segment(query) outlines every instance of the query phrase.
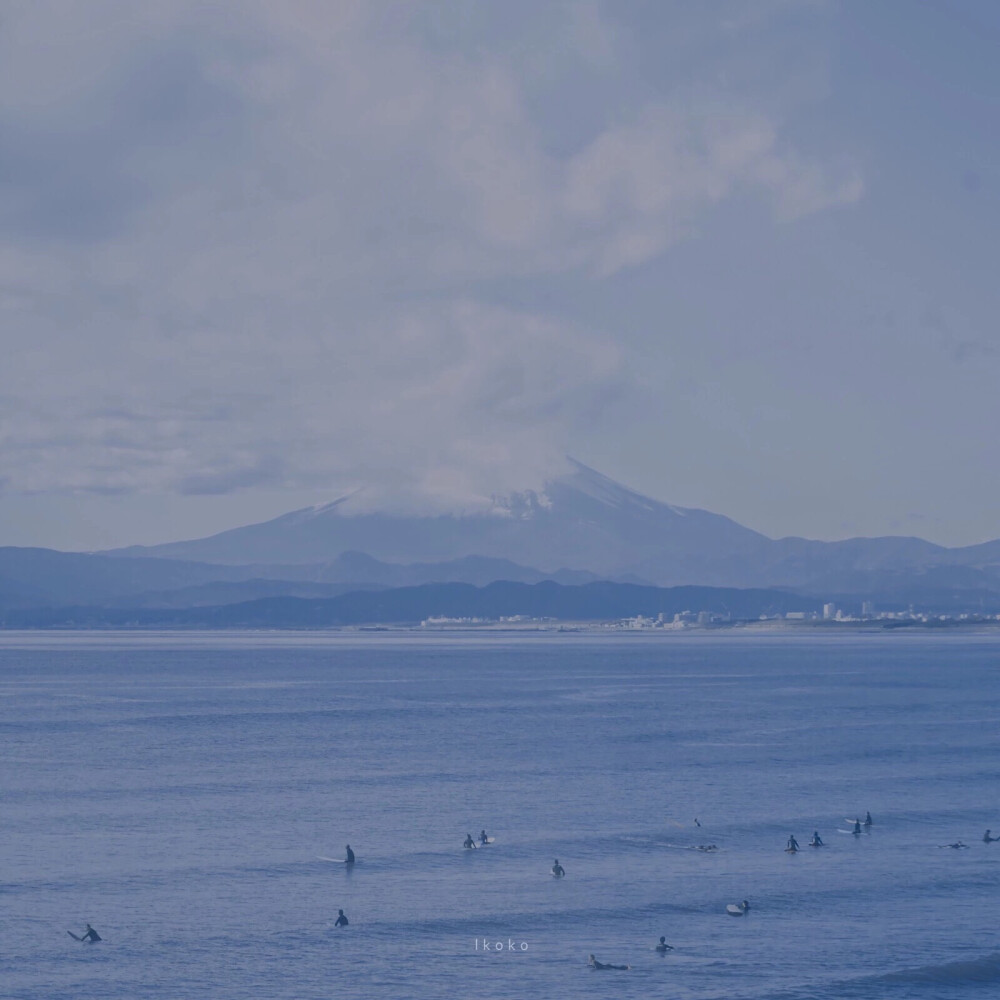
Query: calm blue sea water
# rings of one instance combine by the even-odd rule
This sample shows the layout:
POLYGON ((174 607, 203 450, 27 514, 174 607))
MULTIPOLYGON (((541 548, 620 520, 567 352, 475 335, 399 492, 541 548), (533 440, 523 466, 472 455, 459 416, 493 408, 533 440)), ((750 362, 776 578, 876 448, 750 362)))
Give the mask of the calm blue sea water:
POLYGON ((401 637, 393 635, 21 635, 0 633, 0 726, 2 787, 0 995, 11 998, 464 998, 630 997, 936 1000, 997 995, 1000 984, 1000 846, 981 843, 986 826, 1000 832, 1000 650, 995 639, 971 636, 743 637, 401 637), (804 844, 817 828, 830 846, 792 856, 782 851, 790 832, 804 844), (461 840, 485 826, 497 841, 490 849, 464 852, 461 840), (870 809, 876 825, 861 839, 837 831, 870 809), (68 938, 89 920, 105 940, 88 948, 68 938), (603 961, 632 964, 629 972, 594 972, 584 964, 592 951, 603 961), (352 871, 316 858, 341 855, 349 842, 362 862, 352 871), (754 909, 745 919, 726 916, 725 904, 748 897, 754 909), (677 950, 662 958, 650 949, 661 933, 677 950), (547 874, 556 856, 568 873, 560 882, 547 874), (345 931, 332 926, 340 907, 352 921, 345 931), (690 850, 701 842, 719 845, 714 855, 690 850), (938 848, 961 837, 969 850, 938 848))

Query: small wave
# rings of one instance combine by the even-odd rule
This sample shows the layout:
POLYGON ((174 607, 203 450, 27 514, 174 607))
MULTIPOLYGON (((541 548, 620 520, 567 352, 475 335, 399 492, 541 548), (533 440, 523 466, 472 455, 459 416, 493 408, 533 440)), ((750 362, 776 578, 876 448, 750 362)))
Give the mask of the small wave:
POLYGON ((1000 952, 972 960, 951 962, 896 971, 874 978, 876 982, 903 984, 934 984, 947 985, 967 982, 974 983, 986 983, 1000 981, 1000 952))

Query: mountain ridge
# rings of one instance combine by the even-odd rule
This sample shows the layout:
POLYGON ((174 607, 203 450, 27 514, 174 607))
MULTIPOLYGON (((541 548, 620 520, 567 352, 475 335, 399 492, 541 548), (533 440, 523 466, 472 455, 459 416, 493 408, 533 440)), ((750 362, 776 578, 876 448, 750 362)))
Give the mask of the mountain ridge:
POLYGON ((203 561, 232 566, 254 563, 299 565, 305 562, 338 558, 348 551, 358 551, 387 564, 443 564, 466 558, 504 559, 551 576, 562 570, 589 573, 600 579, 633 579, 661 586, 788 587, 808 590, 853 573, 860 587, 866 573, 874 580, 887 571, 925 571, 939 566, 965 567, 980 572, 979 584, 1000 590, 1000 539, 952 549, 912 536, 861 537, 829 542, 790 536, 774 540, 721 514, 664 503, 641 494, 574 460, 571 473, 549 481, 542 492, 527 491, 494 498, 488 512, 410 516, 360 510, 345 513, 354 493, 257 524, 241 526, 200 539, 115 550, 103 554, 116 558, 149 557, 203 561))

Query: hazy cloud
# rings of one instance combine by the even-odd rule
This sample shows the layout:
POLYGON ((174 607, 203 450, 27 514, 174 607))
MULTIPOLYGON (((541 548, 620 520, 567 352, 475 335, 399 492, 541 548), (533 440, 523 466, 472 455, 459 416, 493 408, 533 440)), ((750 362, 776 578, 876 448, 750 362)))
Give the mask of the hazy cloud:
MULTIPOLYGON (((585 138, 567 146, 549 141, 553 123, 534 106, 528 81, 505 49, 436 48, 406 8, 372 3, 19 4, 9 10, 0 46, 0 312, 8 334, 0 380, 0 430, 6 490, 225 492, 263 483, 296 486, 375 481, 394 494, 470 505, 491 491, 538 483, 572 439, 625 391, 632 377, 610 332, 492 301, 487 283, 577 272, 599 280, 650 260, 696 230, 703 216, 728 198, 763 198, 779 222, 858 200, 863 190, 855 165, 813 160, 782 136, 782 122, 747 96, 740 106, 712 95, 642 94, 613 113, 576 109, 585 138)), ((560 7, 548 44, 573 48, 578 64, 607 75, 621 58, 617 37, 593 2, 560 7)))

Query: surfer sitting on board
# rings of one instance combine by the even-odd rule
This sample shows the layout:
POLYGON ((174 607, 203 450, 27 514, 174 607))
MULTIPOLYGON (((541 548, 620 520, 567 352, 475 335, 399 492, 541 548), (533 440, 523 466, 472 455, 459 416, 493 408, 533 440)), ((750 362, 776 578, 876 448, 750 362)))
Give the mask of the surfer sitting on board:
POLYGON ((484 845, 488 843, 489 839, 485 830, 486 829, 482 829, 480 835, 480 843, 484 845))
POLYGON ((820 836, 816 830, 814 832, 812 839, 810 842, 810 846, 818 847, 819 846, 825 846, 820 836))
POLYGON ((789 836, 787 845, 786 850, 790 852, 796 852, 800 849, 797 841, 793 835, 789 836))
POLYGON ((103 940, 93 927, 88 923, 86 926, 86 931, 82 936, 78 936, 68 931, 67 933, 77 941, 89 943, 95 943, 103 940))
POLYGON ((866 818, 863 825, 867 828, 871 827, 873 824, 873 822, 870 811, 866 811, 866 818))
POLYGON ((668 945, 665 941, 665 936, 661 936, 658 943, 655 947, 654 950, 661 953, 664 953, 669 950, 673 950, 673 946, 668 945))
POLYGON ((558 859, 555 859, 551 871, 552 875, 556 877, 562 877, 566 874, 563 868, 559 863, 558 859))
POLYGON ((355 855, 349 844, 346 847, 346 851, 345 864, 355 864, 355 855))
POLYGON ((338 917, 335 923, 335 926, 340 927, 346 927, 349 923, 348 919, 344 913, 343 909, 338 909, 338 917))
POLYGON ((473 849, 477 846, 475 842, 470 833, 468 833, 463 845, 467 849, 473 849))
POLYGON ((590 954, 588 963, 592 968, 600 970, 620 970, 625 971, 630 969, 630 966, 626 965, 619 965, 608 963, 603 963, 597 960, 593 954, 590 954))
POLYGON ((1000 841, 1000 837, 991 837, 991 830, 987 829, 983 837, 983 842, 988 844, 989 843, 997 841, 1000 841))
POLYGON ((853 831, 852 831, 855 836, 860 835, 862 831, 861 826, 860 820, 856 818, 853 831))

